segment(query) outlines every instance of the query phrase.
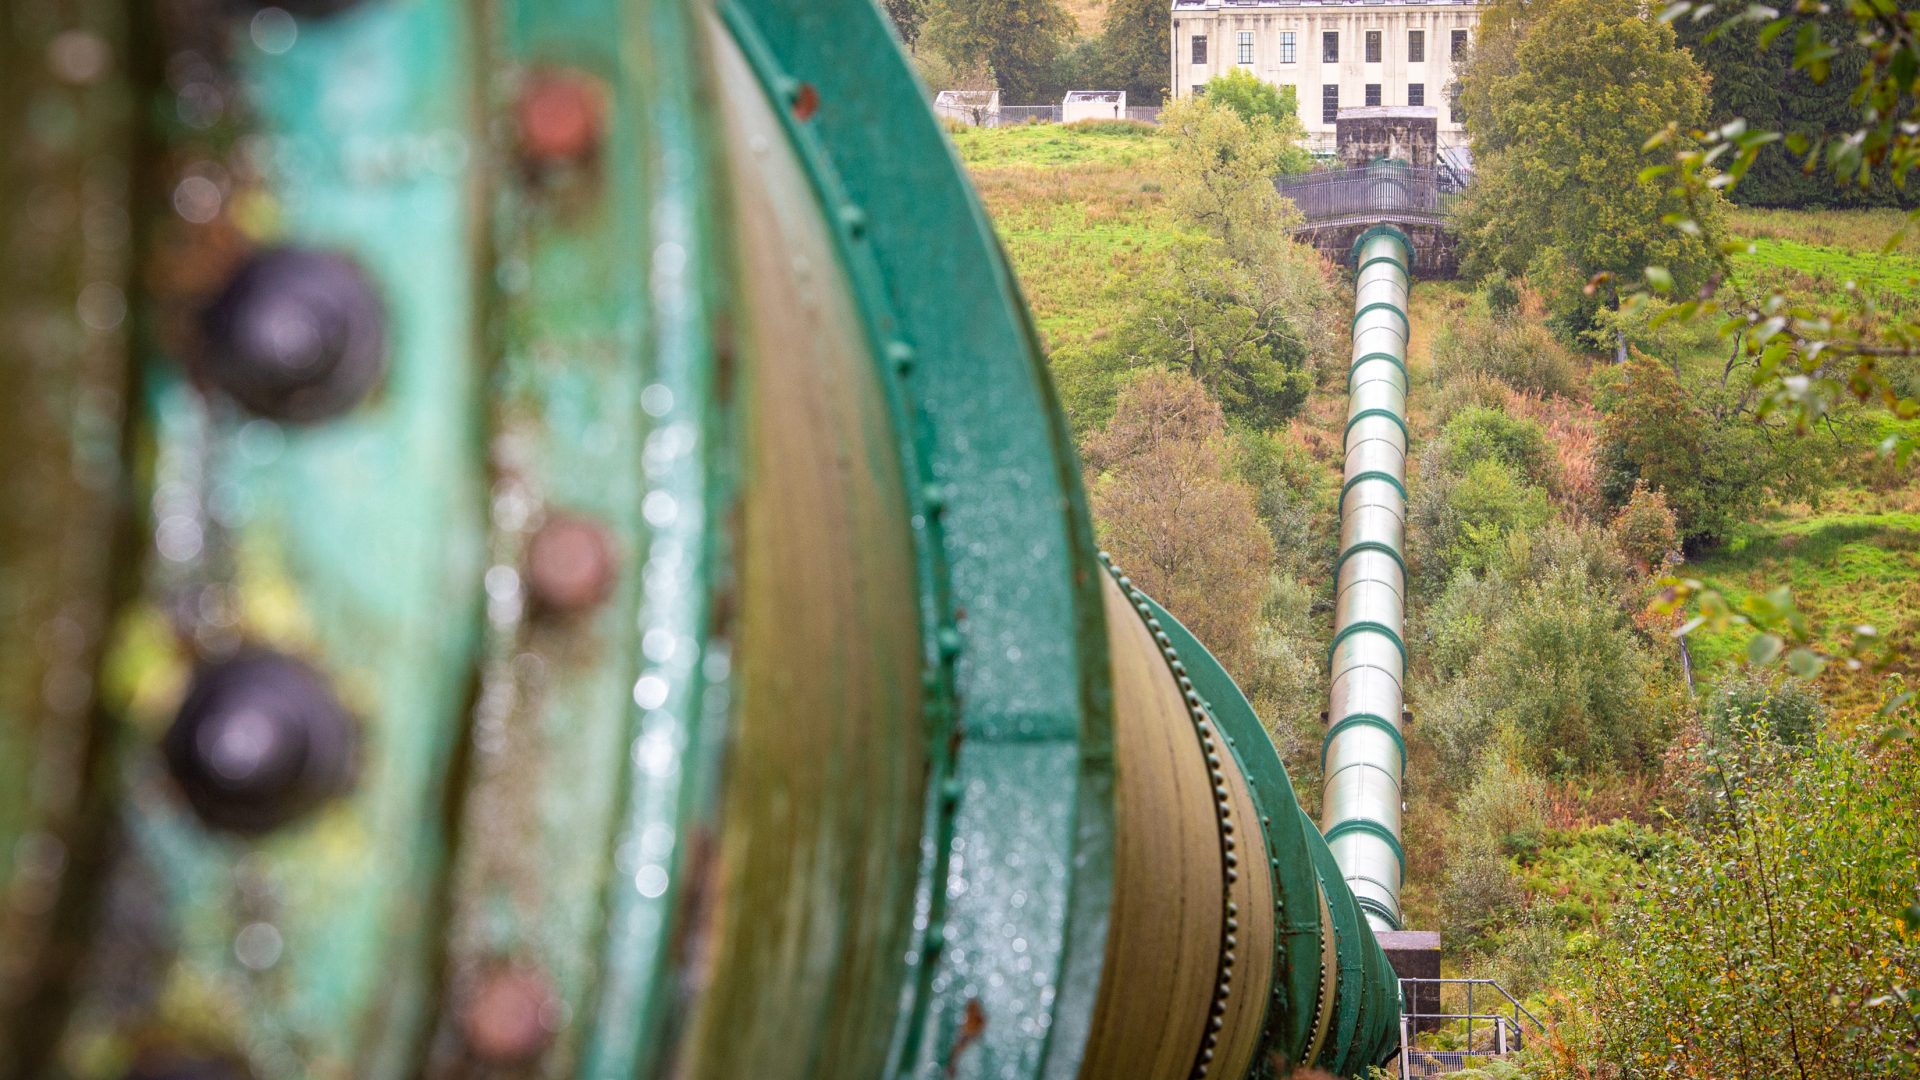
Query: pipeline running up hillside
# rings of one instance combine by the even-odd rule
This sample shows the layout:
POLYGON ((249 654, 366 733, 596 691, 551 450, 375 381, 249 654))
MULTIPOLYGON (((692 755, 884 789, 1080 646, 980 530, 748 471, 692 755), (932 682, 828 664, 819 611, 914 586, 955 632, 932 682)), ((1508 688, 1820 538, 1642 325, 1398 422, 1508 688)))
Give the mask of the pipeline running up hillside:
POLYGON ((1408 446, 1406 346, 1410 330, 1407 308, 1413 247, 1400 230, 1382 224, 1363 232, 1352 249, 1356 276, 1349 414, 1346 429, 1334 634, 1330 651, 1330 698, 1323 754, 1325 781, 1321 824, 1325 837, 1356 900, 1376 928, 1400 928, 1399 893, 1405 866, 1400 823, 1405 746, 1402 730, 1403 682, 1407 656, 1403 633, 1407 576, 1403 545, 1406 510, 1405 465, 1408 446))

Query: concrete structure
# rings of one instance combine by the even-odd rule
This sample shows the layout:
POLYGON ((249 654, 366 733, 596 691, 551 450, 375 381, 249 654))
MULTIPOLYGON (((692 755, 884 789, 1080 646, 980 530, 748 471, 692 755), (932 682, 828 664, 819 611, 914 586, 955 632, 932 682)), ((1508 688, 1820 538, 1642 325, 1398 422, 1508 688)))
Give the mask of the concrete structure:
POLYGON ((1088 120, 1118 120, 1128 118, 1127 95, 1125 91, 1078 90, 1069 92, 1063 100, 1061 108, 1061 123, 1067 123, 1088 120))
POLYGON ((996 89, 971 89, 967 90, 942 90, 936 96, 933 107, 936 116, 970 126, 996 126, 1001 109, 1000 92, 996 89))
POLYGON ((1449 105, 1448 89, 1455 79, 1456 59, 1475 39, 1481 4, 1467 0, 1400 0, 1394 3, 1359 0, 1173 0, 1170 86, 1175 97, 1189 97, 1215 76, 1239 66, 1276 85, 1294 87, 1310 144, 1331 151, 1339 109, 1358 106, 1435 106, 1438 139, 1443 143, 1464 139, 1464 129, 1449 105))
POLYGON ((1418 168, 1431 169, 1438 164, 1437 149, 1438 107, 1412 107, 1341 108, 1336 123, 1336 154, 1341 164, 1349 168, 1359 168, 1381 160, 1402 162, 1418 168))

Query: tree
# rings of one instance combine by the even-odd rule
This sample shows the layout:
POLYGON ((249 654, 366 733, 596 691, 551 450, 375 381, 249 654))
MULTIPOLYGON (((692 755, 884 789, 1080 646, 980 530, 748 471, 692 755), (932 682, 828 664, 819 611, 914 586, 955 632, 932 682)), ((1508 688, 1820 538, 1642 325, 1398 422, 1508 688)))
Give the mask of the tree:
POLYGON ((1279 121, 1264 115, 1247 119, 1233 109, 1211 103, 1206 97, 1182 99, 1165 107, 1161 115, 1161 129, 1173 144, 1168 200, 1177 216, 1223 241, 1230 256, 1252 265, 1267 257, 1276 242, 1284 242, 1290 228, 1299 221, 1297 210, 1277 192, 1272 181, 1277 174, 1303 170, 1311 159, 1297 144, 1304 131, 1296 115, 1279 121))
MULTIPOLYGON (((1679 235, 1709 238, 1715 262, 1713 275, 1696 295, 1676 299, 1670 318, 1710 320, 1733 346, 1727 370, 1746 365, 1760 413, 1785 414, 1802 433, 1826 422, 1840 401, 1878 399, 1897 419, 1920 417, 1920 403, 1901 382, 1901 367, 1920 356, 1920 322, 1910 310, 1887 310, 1857 292, 1845 297, 1789 297, 1781 288, 1756 288, 1743 281, 1731 256, 1743 246, 1720 236, 1711 210, 1721 193, 1736 192, 1766 151, 1778 142, 1810 172, 1825 172, 1839 189, 1904 188, 1920 159, 1920 25, 1905 5, 1879 0, 1849 0, 1845 4, 1737 5, 1680 0, 1664 10, 1662 19, 1715 24, 1715 32, 1736 34, 1747 24, 1757 25, 1756 49, 1791 38, 1793 69, 1819 86, 1851 67, 1857 68, 1846 115, 1793 131, 1738 115, 1707 131, 1676 115, 1654 139, 1671 157, 1642 174, 1684 205, 1666 219, 1679 235)), ((1788 602, 1748 600, 1736 605, 1693 581, 1674 582, 1669 609, 1698 600, 1704 626, 1719 631, 1738 626, 1754 633, 1750 654, 1785 657, 1797 674, 1812 675, 1829 659, 1813 649, 1808 621, 1788 602)), ((1639 295, 1673 292, 1673 275, 1662 265, 1647 265, 1639 295)), ((1881 441, 1882 451, 1904 466, 1920 440, 1898 431, 1881 441)), ((1912 220, 1889 230, 1888 250, 1898 244, 1912 220)), ((1855 635, 1855 651, 1871 644, 1872 635, 1855 635)))
POLYGON ((927 0, 882 0, 883 9, 893 24, 902 42, 910 52, 917 52, 917 44, 927 17, 927 0))
POLYGON ((1264 288, 1258 274, 1225 256, 1224 244, 1210 238, 1192 237, 1177 241, 1167 275, 1141 290, 1129 317, 1117 328, 1108 347, 1129 358, 1130 366, 1154 366, 1183 370, 1212 392, 1230 415, 1262 428, 1285 422, 1302 404, 1313 385, 1306 343, 1292 325, 1287 293, 1264 288))
POLYGON ((1133 579, 1202 639, 1231 672, 1246 672, 1254 662, 1255 630, 1272 557, 1272 544, 1256 513, 1253 490, 1230 476, 1232 450, 1222 412, 1196 380, 1182 374, 1150 370, 1139 375, 1122 390, 1113 421, 1086 441, 1083 454, 1092 472, 1091 502, 1102 543, 1133 579))
POLYGON ((1269 119, 1281 130, 1296 138, 1295 129, 1300 129, 1295 87, 1291 86, 1280 87, 1261 79, 1245 68, 1235 67, 1223 74, 1215 76, 1206 84, 1204 98, 1207 102, 1230 109, 1247 121, 1262 117, 1269 119))
POLYGON ((1739 524, 1750 519, 1767 497, 1816 492, 1824 470, 1814 467, 1825 450, 1825 444, 1787 437, 1788 433, 1762 424, 1742 403, 1709 385, 1685 386, 1667 365, 1635 351, 1627 365, 1610 369, 1598 387, 1597 402, 1602 411, 1602 489, 1611 504, 1626 505, 1638 484, 1659 490, 1676 516, 1682 541, 1695 550, 1725 541, 1739 524))
POLYGON ((1106 13, 1100 40, 1100 71, 1087 73, 1099 76, 1103 89, 1121 89, 1128 93, 1130 103, 1156 106, 1164 100, 1169 73, 1167 45, 1171 38, 1170 4, 1163 0, 1111 0, 1106 13))
MULTIPOLYGON (((1845 128, 1854 114, 1850 97, 1868 63, 1866 55, 1848 50, 1832 58, 1828 79, 1817 84, 1805 71, 1794 70, 1794 44, 1783 35, 1764 47, 1759 44, 1761 28, 1753 23, 1739 23, 1716 35, 1712 23, 1681 20, 1674 24, 1680 39, 1712 78, 1711 110, 1706 127, 1717 128, 1740 118, 1751 128, 1795 133, 1803 137, 1845 128)), ((1864 190, 1854 185, 1837 185, 1817 172, 1808 170, 1780 145, 1769 145, 1762 150, 1739 184, 1727 191, 1730 200, 1738 204, 1775 207, 1820 207, 1913 204, 1914 192, 1900 192, 1882 175, 1864 190)), ((1828 35, 1843 38, 1847 32, 1845 16, 1824 18, 1820 24, 1828 35)))
POLYGON ((927 23, 926 39, 958 67, 965 68, 983 62, 989 66, 1007 104, 1027 104, 1057 95, 1056 69, 1074 27, 1071 18, 1056 0, 946 0, 927 23))
MULTIPOLYGON (((1655 20, 1639 0, 1497 0, 1483 24, 1479 46, 1461 81, 1460 99, 1477 158, 1475 180, 1456 208, 1464 272, 1472 278, 1491 272, 1518 274, 1534 269, 1542 254, 1567 268, 1573 281, 1586 282, 1598 275, 1638 275, 1641 268, 1657 262, 1682 284, 1700 284, 1712 265, 1706 244, 1661 225, 1661 216, 1684 209, 1677 196, 1638 183, 1641 172, 1661 160, 1644 143, 1670 115, 1698 125, 1706 116, 1708 80, 1668 26, 1655 20)), ((1613 290, 1604 288, 1584 304, 1616 303, 1613 290)))

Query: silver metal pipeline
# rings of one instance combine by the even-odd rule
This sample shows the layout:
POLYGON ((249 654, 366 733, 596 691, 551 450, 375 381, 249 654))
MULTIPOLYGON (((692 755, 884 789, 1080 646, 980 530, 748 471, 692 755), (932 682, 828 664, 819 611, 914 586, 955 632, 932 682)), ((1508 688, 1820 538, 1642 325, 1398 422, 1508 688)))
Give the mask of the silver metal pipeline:
POLYGON ((1399 894, 1406 861, 1400 839, 1405 745, 1402 732, 1403 684, 1407 658, 1403 632, 1407 578, 1403 551, 1406 508, 1408 299, 1413 248, 1408 236, 1391 226, 1377 226, 1364 232, 1354 246, 1356 293, 1341 520, 1334 635, 1330 651, 1330 696, 1323 762, 1325 779, 1321 826, 1335 858, 1358 903, 1376 930, 1400 928, 1399 894))

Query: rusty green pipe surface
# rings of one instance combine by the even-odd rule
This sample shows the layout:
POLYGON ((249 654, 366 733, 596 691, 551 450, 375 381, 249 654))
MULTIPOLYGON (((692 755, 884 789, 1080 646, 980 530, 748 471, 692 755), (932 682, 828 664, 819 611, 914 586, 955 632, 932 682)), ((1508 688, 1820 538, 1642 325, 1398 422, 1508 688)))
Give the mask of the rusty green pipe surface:
MULTIPOLYGON (((87 106, 88 161, 125 160, 141 268, 92 252, 84 273, 123 282, 141 348, 133 442, 116 453, 138 476, 141 512, 101 675, 112 729, 97 793, 114 805, 70 1001, 45 1031, 64 1074, 98 1078, 191 1060, 241 1060, 256 1077, 763 1075, 1076 1077, 1100 986, 1112 892, 1112 703, 1098 567, 1074 455, 1011 271, 881 12, 866 0, 367 1, 242 10, 163 0, 140 31, 169 61, 114 69, 87 106), (235 835, 193 815, 157 752, 194 669, 246 645, 301 657, 355 720, 354 784, 266 835, 235 835), (285 247, 337 252, 372 285, 388 346, 383 378, 343 414, 294 424, 253 415, 220 390, 199 314, 250 254, 285 247), (783 348, 775 307, 800 308, 810 287, 834 297, 830 356, 783 348), (827 431, 844 504, 783 503, 811 435, 827 431), (847 570, 869 620, 846 622, 799 537, 847 570), (556 532, 606 565, 586 583, 540 554, 556 532), (850 421, 824 425, 799 411, 813 386, 850 421), (790 223, 774 261, 748 207, 790 223), (146 103, 135 126, 110 112, 115 93, 146 103)), ((1196 668, 1264 818, 1278 935, 1268 1048, 1298 1061, 1324 1009, 1338 1010, 1347 1041, 1320 1056, 1349 1070, 1375 1058, 1380 959, 1340 882, 1315 880, 1323 852, 1244 699, 1195 642, 1196 668), (1339 935, 1336 1000, 1320 1002, 1322 933, 1339 935)), ((53 730, 84 751, 90 727, 9 702, 0 738, 53 730)), ((118 329, 83 340, 99 366, 50 373, 70 388, 115 385, 118 329)), ((37 806, 0 788, 0 828, 33 829, 79 806, 37 806)), ((111 534, 112 498, 65 489, 76 519, 111 534)), ((61 277, 31 302, 58 305, 85 278, 61 277)), ((81 600, 106 577, 79 572, 56 591, 81 600)), ((7 83, 8 109, 41 91, 7 83)))

